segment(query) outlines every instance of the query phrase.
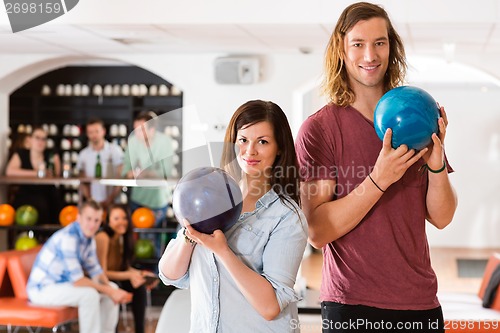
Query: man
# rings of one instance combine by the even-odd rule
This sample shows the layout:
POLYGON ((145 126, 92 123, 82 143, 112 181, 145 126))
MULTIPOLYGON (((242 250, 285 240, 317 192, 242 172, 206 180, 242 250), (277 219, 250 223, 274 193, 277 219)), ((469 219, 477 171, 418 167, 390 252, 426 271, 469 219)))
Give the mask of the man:
MULTIPOLYGON (((133 123, 134 131, 129 137, 127 147, 125 154, 122 175, 127 178, 146 179, 166 179, 171 175, 172 161, 174 151, 171 138, 164 134, 156 130, 156 116, 153 112, 143 111, 136 116, 133 123)), ((137 208, 142 207, 150 208, 155 214, 155 227, 160 228, 165 219, 171 192, 165 187, 143 187, 139 186, 132 188, 132 192, 130 198, 130 203, 131 211, 134 212, 137 208)), ((160 237, 155 237, 156 254, 158 257, 162 254, 161 250, 160 237)), ((152 235, 144 235, 147 237, 152 235)))
POLYGON ((332 101, 306 120, 299 131, 296 145, 301 172, 301 203, 309 224, 309 240, 314 247, 323 249, 324 263, 320 297, 322 301, 323 332, 364 332, 375 331, 392 332, 405 327, 410 332, 444 332, 442 312, 436 296, 437 280, 430 264, 429 249, 425 232, 426 219, 438 229, 446 227, 452 220, 457 204, 457 197, 448 177, 452 169, 445 163, 444 144, 447 122, 445 110, 440 106, 439 135, 433 134, 431 144, 420 151, 409 150, 404 144, 394 150, 391 146, 391 129, 387 130, 382 143, 377 137, 373 123, 375 105, 384 93, 402 83, 406 72, 406 63, 403 43, 394 29, 386 12, 379 6, 364 2, 350 5, 343 11, 333 32, 326 52, 324 89, 332 101))
POLYGON ((27 285, 27 291, 29 299, 33 304, 52 306, 73 306, 78 307, 79 323, 79 332, 84 333, 114 333, 118 322, 119 303, 128 303, 131 299, 130 294, 109 282, 98 261, 94 237, 101 224, 102 210, 101 206, 95 201, 87 201, 81 207, 76 221, 53 234, 43 246, 34 263, 27 285))
MULTIPOLYGON (((89 120, 86 125, 86 133, 88 140, 88 146, 79 152, 77 167, 80 171, 81 176, 86 177, 96 177, 95 171, 97 160, 101 163, 102 177, 111 178, 118 178, 123 161, 123 150, 117 145, 109 142, 105 140, 106 131, 103 120, 93 118, 89 120)), ((120 192, 122 187, 102 185, 96 182, 89 183, 82 183, 81 188, 81 192, 84 200, 92 199, 100 203, 104 210, 112 203, 113 203, 120 192)))

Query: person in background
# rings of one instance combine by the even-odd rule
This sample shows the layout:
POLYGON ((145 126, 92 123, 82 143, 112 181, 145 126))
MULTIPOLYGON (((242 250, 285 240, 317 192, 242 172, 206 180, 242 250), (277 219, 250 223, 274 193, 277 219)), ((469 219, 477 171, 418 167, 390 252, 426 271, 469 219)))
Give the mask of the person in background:
POLYGON ((121 288, 130 292, 133 294, 132 303, 132 310, 134 317, 135 329, 134 333, 144 333, 145 327, 146 289, 155 286, 153 285, 146 286, 146 276, 150 276, 154 277, 155 275, 149 272, 133 268, 131 264, 134 256, 134 250, 133 227, 131 221, 128 207, 124 205, 114 204, 109 207, 105 223, 102 228, 97 234, 95 238, 98 258, 105 275, 112 281, 118 284, 121 288))
POLYGON ((26 133, 22 132, 24 133, 17 133, 17 134, 14 141, 9 150, 9 159, 11 158, 14 153, 21 149, 25 149, 29 150, 31 145, 31 134, 26 133))
POLYGON ((440 106, 439 133, 432 135, 432 143, 420 151, 411 150, 405 145, 391 148, 391 128, 386 131, 383 141, 378 139, 373 123, 375 106, 384 93, 402 83, 407 69, 403 42, 395 30, 385 10, 377 5, 360 1, 348 6, 342 13, 332 34, 326 51, 324 88, 331 102, 308 118, 300 128, 296 142, 297 153, 301 170, 301 203, 309 225, 309 241, 314 247, 323 249, 323 268, 320 294, 323 323, 323 332, 370 332, 375 324, 385 332, 444 332, 443 314, 437 296, 437 280, 431 264, 426 234, 426 220, 436 228, 443 229, 452 221, 457 205, 457 197, 448 176, 452 169, 445 160, 444 142, 448 121, 444 108, 440 106))
POLYGON ((99 263, 96 253, 95 235, 101 224, 102 208, 96 201, 88 201, 83 203, 79 210, 77 220, 52 235, 42 247, 33 265, 27 284, 27 291, 30 302, 37 305, 48 306, 73 306, 78 307, 79 329, 80 333, 114 333, 118 322, 119 303, 128 303, 132 297, 129 293, 119 288, 108 280, 99 263))
POLYGON ((191 296, 191 331, 212 333, 219 332, 297 332, 298 312, 296 303, 299 299, 293 288, 307 241, 307 223, 299 207, 299 183, 296 157, 292 134, 285 115, 279 106, 272 102, 255 100, 244 104, 236 110, 227 128, 221 166, 239 181, 243 196, 243 207, 238 222, 225 232, 217 230, 212 234, 204 234, 196 231, 185 221, 186 227, 179 231, 176 238, 170 241, 159 263, 160 276, 163 282, 184 289, 189 288, 191 296))
MULTIPOLYGON (((129 137, 127 147, 125 151, 124 161, 122 175, 127 178, 146 179, 166 179, 171 174, 172 166, 172 159, 174 151, 171 138, 157 130, 155 121, 156 115, 149 111, 143 111, 136 116, 133 123, 134 131, 129 137)), ((164 226, 167 210, 171 195, 166 187, 141 187, 140 185, 132 188, 129 203, 132 214, 138 207, 146 207, 151 209, 155 215, 155 223, 154 227, 159 228, 164 226)), ((142 237, 151 237, 155 245, 157 258, 161 255, 161 235, 149 234, 142 237)))
MULTIPOLYGON (((105 140, 106 131, 104 123, 101 119, 94 118, 89 120, 86 125, 86 133, 88 140, 88 146, 81 150, 78 157, 77 167, 82 177, 88 177, 92 178, 96 177, 96 165, 98 158, 101 165, 102 174, 101 177, 110 178, 116 178, 120 175, 120 171, 123 163, 123 150, 117 145, 105 140)), ((121 190, 120 186, 107 186, 94 182, 81 184, 81 192, 83 196, 83 200, 93 199, 100 203, 106 211, 109 205, 115 201, 121 190)))
MULTIPOLYGON (((14 152, 7 164, 6 171, 6 176, 13 177, 31 177, 29 178, 59 177, 61 170, 61 163, 58 154, 53 151, 46 149, 47 139, 47 132, 41 127, 35 127, 32 132, 29 141, 29 149, 21 148, 14 152)), ((58 215, 62 206, 59 190, 53 185, 20 185, 11 204, 16 209, 23 205, 31 205, 37 209, 39 218, 39 223, 46 224, 53 224, 58 223, 58 215)))
MULTIPOLYGON (((13 142, 9 148, 8 157, 7 161, 11 159, 14 153, 17 153, 20 149, 28 150, 30 149, 31 141, 31 135, 27 133, 23 132, 24 133, 17 133, 13 142)), ((11 203, 14 202, 16 194, 19 190, 19 184, 11 184, 7 186, 7 202, 11 203)), ((7 163, 2 171, 3 174, 5 174, 7 163)))

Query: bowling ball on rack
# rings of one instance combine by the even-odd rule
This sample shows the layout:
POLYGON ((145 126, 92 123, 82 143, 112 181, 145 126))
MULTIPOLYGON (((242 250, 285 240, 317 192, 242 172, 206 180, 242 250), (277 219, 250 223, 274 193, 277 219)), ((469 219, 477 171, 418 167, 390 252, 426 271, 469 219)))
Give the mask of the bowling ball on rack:
POLYGON ((59 216, 59 220, 60 224, 64 227, 75 221, 76 221, 78 213, 78 207, 74 205, 66 205, 60 212, 59 216))
POLYGON ((200 232, 209 234, 213 233, 217 228, 225 232, 237 222, 242 210, 242 193, 236 181, 226 172, 220 168, 210 167, 202 167, 193 170, 182 177, 179 181, 174 190, 172 204, 175 216, 179 223, 183 223, 183 219, 187 219, 194 229, 200 232))
POLYGON ((150 209, 146 207, 140 207, 133 212, 131 217, 132 221, 132 224, 137 228, 150 228, 154 226, 155 222, 155 216, 154 212, 150 209))
POLYGON ((134 247, 134 253, 136 258, 139 259, 149 259, 153 257, 154 255, 155 249, 153 244, 151 240, 147 239, 138 239, 135 244, 134 247))
POLYGON ((421 150, 431 143, 433 133, 438 133, 438 120, 440 116, 440 112, 436 102, 432 96, 424 90, 416 87, 408 86, 402 86, 390 90, 382 96, 376 106, 374 116, 374 124, 377 135, 382 140, 387 129, 392 128, 392 147, 396 148, 403 144, 407 145, 409 149, 421 150))
POLYGON ((1 204, 0 207, 0 226, 9 226, 13 224, 15 215, 15 210, 11 205, 7 204, 1 204))
POLYGON ((16 209, 15 219, 16 223, 17 224, 23 226, 32 226, 36 224, 38 220, 38 212, 36 208, 30 205, 23 205, 16 209))
POLYGON ((37 239, 33 237, 33 235, 30 236, 28 233, 22 233, 17 238, 14 246, 16 250, 28 250, 35 247, 39 245, 37 239))

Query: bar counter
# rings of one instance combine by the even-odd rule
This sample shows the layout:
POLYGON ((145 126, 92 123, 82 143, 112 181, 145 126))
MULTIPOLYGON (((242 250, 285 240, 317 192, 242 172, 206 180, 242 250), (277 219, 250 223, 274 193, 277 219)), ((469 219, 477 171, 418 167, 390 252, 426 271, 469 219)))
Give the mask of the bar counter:
POLYGON ((77 177, 69 178, 62 178, 48 177, 44 178, 30 177, 10 177, 0 176, 0 184, 35 185, 79 185, 82 183, 98 182, 100 184, 109 186, 144 187, 173 187, 177 184, 178 180, 173 178, 168 180, 162 179, 118 179, 98 178, 100 179, 92 178, 75 178, 77 177))

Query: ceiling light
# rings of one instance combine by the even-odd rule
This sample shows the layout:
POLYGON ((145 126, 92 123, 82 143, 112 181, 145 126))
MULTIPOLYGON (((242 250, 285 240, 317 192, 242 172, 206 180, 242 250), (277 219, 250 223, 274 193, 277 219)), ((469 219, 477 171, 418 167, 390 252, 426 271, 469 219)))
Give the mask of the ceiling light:
POLYGON ((300 53, 304 54, 308 54, 312 53, 313 49, 312 51, 312 48, 308 47, 299 47, 298 49, 300 53))
POLYGON ((446 62, 450 63, 454 61, 455 55, 456 44, 454 43, 449 42, 447 43, 443 43, 442 47, 444 52, 444 55, 446 62))
POLYGON ((126 45, 142 44, 146 44, 150 43, 148 40, 136 38, 113 38, 111 39, 119 43, 126 45))

